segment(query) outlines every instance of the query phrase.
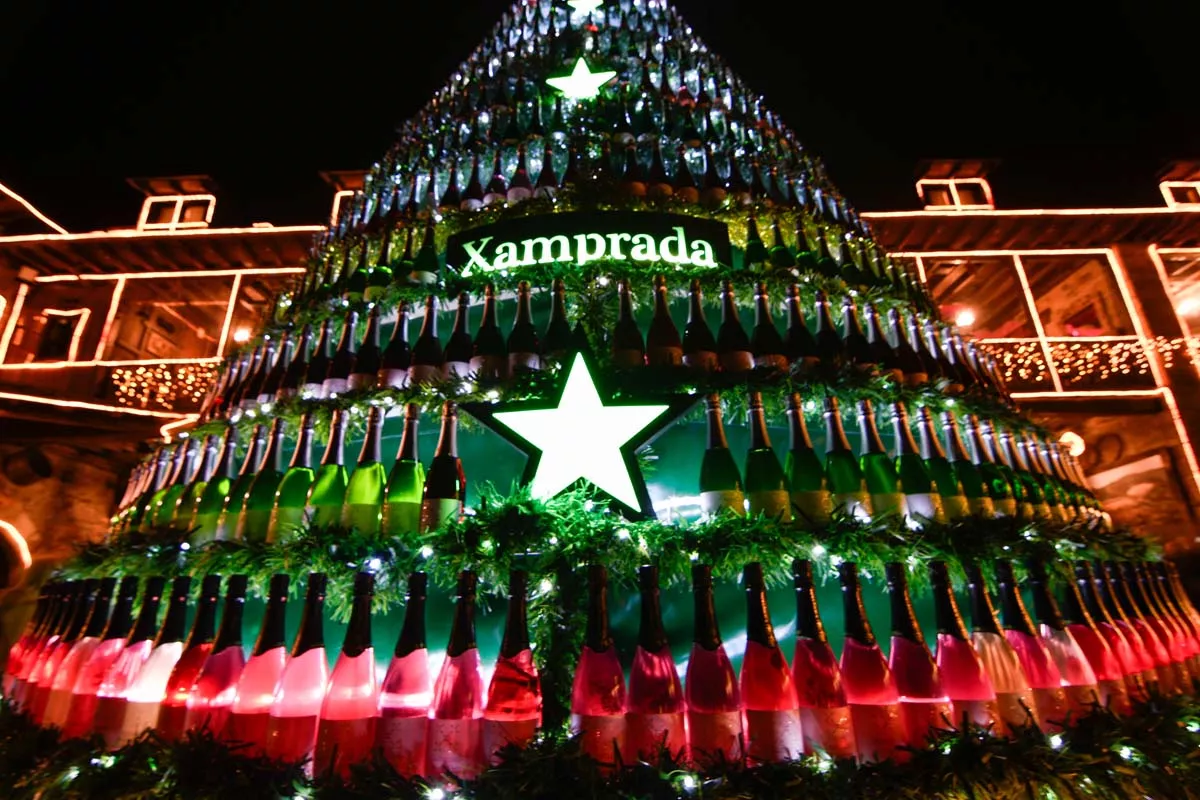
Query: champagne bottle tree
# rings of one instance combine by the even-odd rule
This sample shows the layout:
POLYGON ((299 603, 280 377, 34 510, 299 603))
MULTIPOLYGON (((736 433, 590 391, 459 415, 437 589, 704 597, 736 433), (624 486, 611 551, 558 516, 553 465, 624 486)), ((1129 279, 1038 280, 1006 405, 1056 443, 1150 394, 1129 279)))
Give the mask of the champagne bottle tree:
MULTIPOLYGON (((1005 383, 1014 365, 955 326, 905 258, 888 255, 817 156, 667 2, 533 0, 513 5, 422 109, 398 109, 400 132, 314 243, 305 267, 247 342, 229 342, 218 376, 194 418, 168 426, 118 495, 109 540, 64 567, 10 653, 3 686, 16 705, 114 749, 148 726, 179 747, 200 727, 252 754, 301 763, 316 782, 386 763, 432 797, 525 778, 522 748, 552 775, 624 781, 632 764, 671 765, 619 791, 672 798, 745 766, 753 783, 776 768, 796 787, 822 759, 904 762, 937 731, 957 742, 964 716, 999 733, 1070 737, 1093 697, 1130 716, 1159 694, 1184 704, 1200 661, 1198 615, 1169 573, 1141 567, 1154 552, 1143 537, 1110 525, 1081 462, 1019 406, 1005 383), (117 603, 104 621, 82 579, 121 579, 117 603), (200 597, 162 596, 174 577, 190 578, 200 597), (191 601, 195 618, 188 636, 178 614, 157 612, 191 601), (326 625, 335 622, 342 648, 327 652, 326 625), (965 574, 969 629, 957 604, 965 574), (998 616, 986 580, 999 573, 998 616), (286 619, 304 589, 302 619, 286 619), (226 575, 220 615, 215 576, 226 575), (1056 553, 1082 564, 1041 563, 1056 553), (890 618, 890 642, 873 633, 890 618)), ((1080 769, 1107 770, 1119 746, 1080 769)), ((914 770, 943 755, 935 749, 912 759, 914 770)), ((840 765, 819 780, 848 782, 840 765)))

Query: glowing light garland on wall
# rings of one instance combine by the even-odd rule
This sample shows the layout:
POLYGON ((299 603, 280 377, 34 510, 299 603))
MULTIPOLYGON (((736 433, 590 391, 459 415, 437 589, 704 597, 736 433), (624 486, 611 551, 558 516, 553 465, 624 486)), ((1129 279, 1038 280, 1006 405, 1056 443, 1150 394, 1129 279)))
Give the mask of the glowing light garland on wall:
POLYGON ((215 365, 193 364, 163 364, 113 368, 110 377, 116 401, 122 406, 141 409, 175 410, 177 406, 199 403, 219 371, 215 365))

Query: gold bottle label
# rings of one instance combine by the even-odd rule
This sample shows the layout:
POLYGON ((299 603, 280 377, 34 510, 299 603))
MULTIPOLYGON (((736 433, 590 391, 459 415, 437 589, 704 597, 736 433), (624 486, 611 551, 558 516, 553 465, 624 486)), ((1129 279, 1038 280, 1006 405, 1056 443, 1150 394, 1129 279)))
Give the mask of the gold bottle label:
POLYGON ((777 519, 783 522, 789 522, 791 518, 790 494, 784 490, 775 490, 763 492, 750 492, 748 497, 749 501, 749 513, 752 517, 761 514, 771 519, 777 519))
POLYGON ((828 490, 818 490, 816 491, 795 491, 790 494, 790 500, 793 506, 793 520, 798 527, 807 528, 817 528, 828 524, 834 507, 833 497, 828 490))

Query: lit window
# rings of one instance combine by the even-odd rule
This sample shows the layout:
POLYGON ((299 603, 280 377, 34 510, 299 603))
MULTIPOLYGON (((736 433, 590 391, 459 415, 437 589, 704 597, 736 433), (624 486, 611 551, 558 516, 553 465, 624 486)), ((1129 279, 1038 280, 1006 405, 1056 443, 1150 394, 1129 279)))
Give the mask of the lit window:
POLYGON ((954 208, 968 210, 994 209, 994 202, 990 186, 984 178, 953 178, 943 179, 923 178, 916 183, 918 193, 925 205, 926 209, 954 208))
POLYGON ((1200 206, 1200 181, 1162 181, 1159 186, 1168 207, 1173 208, 1184 206, 1200 206))
POLYGON ((77 357, 81 338, 85 330, 91 311, 85 308, 71 310, 49 309, 42 309, 45 320, 35 355, 35 361, 75 361, 77 357))
POLYGON ((207 193, 197 195, 163 195, 147 197, 144 202, 137 226, 139 230, 169 230, 193 228, 207 228, 211 222, 215 208, 215 196, 207 193))

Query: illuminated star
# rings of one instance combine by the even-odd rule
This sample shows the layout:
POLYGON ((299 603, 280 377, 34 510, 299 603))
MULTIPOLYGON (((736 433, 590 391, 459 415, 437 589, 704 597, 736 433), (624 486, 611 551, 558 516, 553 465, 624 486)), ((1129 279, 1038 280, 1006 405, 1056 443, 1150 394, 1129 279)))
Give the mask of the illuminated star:
POLYGON ((601 87, 617 75, 614 71, 591 72, 583 57, 579 58, 571 75, 547 79, 547 83, 559 90, 568 98, 579 100, 589 99, 595 97, 601 87))
POLYGON ((674 408, 670 403, 649 403, 642 405, 605 404, 600 396, 590 369, 582 354, 577 354, 570 366, 563 390, 556 407, 531 410, 498 411, 494 413, 495 420, 523 439, 538 455, 531 460, 532 478, 527 474, 533 496, 541 498, 554 497, 583 479, 631 509, 647 511, 648 500, 633 451, 647 440, 646 434, 674 408))
POLYGON ((573 15, 585 16, 599 8, 603 5, 603 0, 568 0, 566 4, 573 8, 573 15))

